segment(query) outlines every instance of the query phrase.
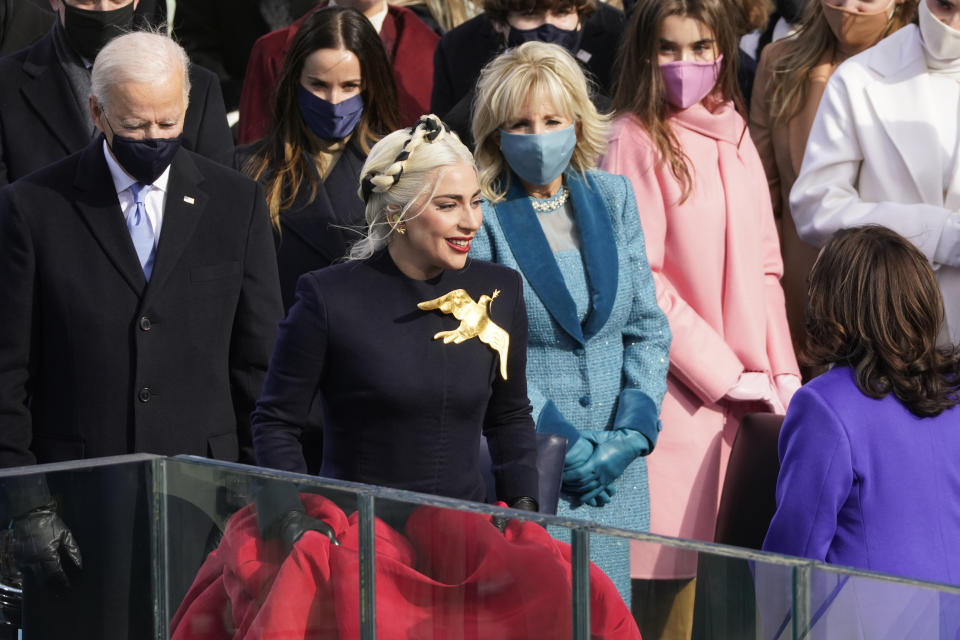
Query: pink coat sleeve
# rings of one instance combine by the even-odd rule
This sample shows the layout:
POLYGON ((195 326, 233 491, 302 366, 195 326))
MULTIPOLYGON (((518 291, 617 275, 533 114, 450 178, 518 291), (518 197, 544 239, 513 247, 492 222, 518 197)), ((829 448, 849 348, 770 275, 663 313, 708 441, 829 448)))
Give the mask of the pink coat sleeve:
POLYGON ((655 161, 656 156, 649 140, 643 132, 629 130, 637 126, 621 121, 617 123, 606 154, 601 163, 601 168, 609 172, 627 176, 634 189, 646 244, 647 255, 656 285, 658 303, 668 318, 673 338, 670 350, 670 372, 708 404, 715 404, 735 384, 744 368, 739 359, 720 334, 701 317, 683 298, 663 271, 669 220, 655 161))

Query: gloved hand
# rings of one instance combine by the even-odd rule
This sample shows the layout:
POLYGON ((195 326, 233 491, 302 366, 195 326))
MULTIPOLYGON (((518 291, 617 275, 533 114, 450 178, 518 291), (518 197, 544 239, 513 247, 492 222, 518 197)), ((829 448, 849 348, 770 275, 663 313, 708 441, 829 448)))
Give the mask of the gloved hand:
POLYGON ((770 377, 764 372, 746 372, 741 373, 739 379, 727 392, 724 397, 729 400, 738 401, 758 401, 767 405, 771 412, 781 414, 785 413, 783 406, 776 392, 771 385, 770 377))
POLYGON ((791 374, 778 374, 774 379, 777 393, 784 410, 788 409, 791 400, 794 394, 802 385, 802 381, 798 376, 791 374))
MULTIPOLYGON (((534 498, 527 496, 523 496, 512 499, 508 504, 509 508, 525 511, 534 512, 538 512, 538 503, 534 498)), ((507 518, 500 516, 492 516, 491 523, 503 534, 508 522, 507 518)))
POLYGON ((278 526, 278 532, 287 553, 291 552, 296 542, 308 531, 316 531, 326 536, 334 546, 340 546, 331 527, 321 520, 311 517, 302 511, 292 510, 284 515, 278 526))
POLYGON ((13 531, 13 552, 17 568, 25 575, 32 575, 43 583, 52 583, 64 588, 69 587, 69 580, 64 570, 63 555, 77 568, 82 568, 82 560, 79 548, 71 532, 56 511, 55 504, 51 502, 26 513, 13 519, 11 527, 13 531))
MULTIPOLYGON (((583 436, 590 432, 585 432, 575 442, 567 452, 562 478, 562 492, 577 498, 587 491, 591 491, 600 486, 596 480, 595 469, 586 466, 594 451, 595 441, 583 436)), ((595 507, 600 507, 609 502, 615 492, 612 489, 608 491, 604 489, 595 496, 588 504, 595 507)))
POLYGON ((638 457, 645 455, 652 449, 646 436, 634 429, 624 428, 607 431, 599 431, 585 432, 583 436, 596 441, 594 452, 589 461, 584 466, 588 468, 592 466, 595 471, 596 486, 587 485, 580 501, 588 504, 605 489, 609 490, 612 482, 621 476, 629 464, 638 457))

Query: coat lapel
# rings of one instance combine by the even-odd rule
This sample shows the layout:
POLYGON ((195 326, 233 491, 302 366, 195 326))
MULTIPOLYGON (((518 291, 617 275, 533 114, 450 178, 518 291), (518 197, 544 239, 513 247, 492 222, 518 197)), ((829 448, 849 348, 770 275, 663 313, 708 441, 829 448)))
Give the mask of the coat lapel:
POLYGON ((203 177, 189 153, 182 149, 177 154, 171 164, 164 214, 151 281, 146 295, 148 299, 161 289, 165 281, 174 269, 183 251, 191 239, 200 218, 208 202, 208 195, 200 187, 203 177))
POLYGON ((67 154, 71 154, 87 145, 90 141, 88 133, 91 129, 85 114, 75 108, 76 102, 65 75, 58 62, 53 47, 52 36, 48 34, 42 41, 33 47, 23 65, 23 70, 31 79, 24 84, 21 90, 25 100, 33 109, 62 145, 67 154))
POLYGON ((581 242, 581 253, 584 260, 590 294, 590 311, 582 328, 585 341, 597 334, 609 318, 617 292, 619 259, 610 215, 594 181, 570 170, 566 175, 566 184, 570 193, 581 242))
POLYGON ((870 61, 870 66, 883 77, 878 81, 870 83, 864 88, 867 98, 876 115, 874 121, 879 123, 900 153, 901 159, 911 157, 910 162, 903 162, 904 167, 916 188, 921 201, 928 204, 941 205, 943 201, 942 171, 942 153, 915 154, 916 147, 925 140, 934 140, 926 131, 926 124, 922 130, 910 124, 936 121, 940 117, 936 110, 940 102, 933 96, 927 95, 924 79, 927 71, 918 32, 905 32, 903 38, 913 37, 917 42, 902 43, 902 47, 885 47, 874 50, 874 56, 870 61), (909 78, 919 78, 919 82, 910 82, 909 78), (904 91, 905 87, 910 87, 910 91, 904 91))
POLYGON ((495 205, 494 209, 505 237, 519 268, 555 321, 573 338, 582 345, 586 342, 577 316, 575 304, 568 290, 528 197, 518 179, 512 175, 511 184, 505 200, 495 205))
POLYGON ((103 139, 101 135, 83 151, 77 169, 74 185, 79 194, 76 200, 78 210, 106 255, 137 295, 142 295, 146 282, 141 265, 135 251, 121 211, 115 187, 103 154, 103 139))
POLYGON ((349 237, 348 231, 338 229, 331 233, 330 223, 346 226, 354 225, 357 219, 363 219, 363 204, 356 192, 364 157, 358 143, 351 140, 341 154, 326 180, 319 183, 316 199, 308 204, 309 189, 307 185, 303 185, 291 210, 280 212, 283 225, 314 250, 332 261, 343 257, 342 237, 349 237))

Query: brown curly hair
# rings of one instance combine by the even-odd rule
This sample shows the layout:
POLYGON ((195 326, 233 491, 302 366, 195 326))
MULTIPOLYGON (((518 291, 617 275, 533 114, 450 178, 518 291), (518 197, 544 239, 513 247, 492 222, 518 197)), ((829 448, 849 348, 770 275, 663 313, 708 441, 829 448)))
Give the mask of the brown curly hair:
POLYGON ((944 318, 943 303, 935 276, 924 255, 906 239, 885 227, 865 226, 838 231, 825 246, 811 271, 807 315, 807 336, 804 357, 812 365, 841 364, 855 369, 858 388, 873 399, 892 393, 915 415, 923 417, 934 416, 960 403, 960 351, 954 346, 938 347, 937 340, 944 318))
POLYGON ((544 11, 552 11, 556 13, 565 13, 569 11, 576 11, 580 18, 581 22, 594 13, 596 9, 596 0, 483 0, 484 13, 489 20, 501 23, 506 23, 508 14, 514 11, 522 13, 532 13, 544 11))

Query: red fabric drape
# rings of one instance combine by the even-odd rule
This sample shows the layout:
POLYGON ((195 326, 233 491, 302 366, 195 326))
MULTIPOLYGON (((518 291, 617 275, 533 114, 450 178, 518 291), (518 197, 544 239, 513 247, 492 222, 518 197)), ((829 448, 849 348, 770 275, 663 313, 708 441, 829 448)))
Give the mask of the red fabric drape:
MULTIPOLYGON (((419 638, 460 640, 489 639, 568 638, 571 634, 571 592, 570 545, 554 540, 540 525, 511 520, 504 535, 491 525, 488 516, 421 506, 410 515, 403 535, 378 519, 375 523, 376 542, 377 638, 385 640, 419 638)), ((331 546, 325 536, 308 531, 285 558, 279 540, 261 541, 252 505, 231 517, 220 545, 207 559, 172 622, 172 640, 359 639, 359 570, 357 513, 348 517, 330 501, 320 496, 305 493, 301 497, 308 513, 330 524, 342 546, 331 546)), ((634 621, 607 575, 591 564, 591 637, 615 640, 641 638, 634 621)))

